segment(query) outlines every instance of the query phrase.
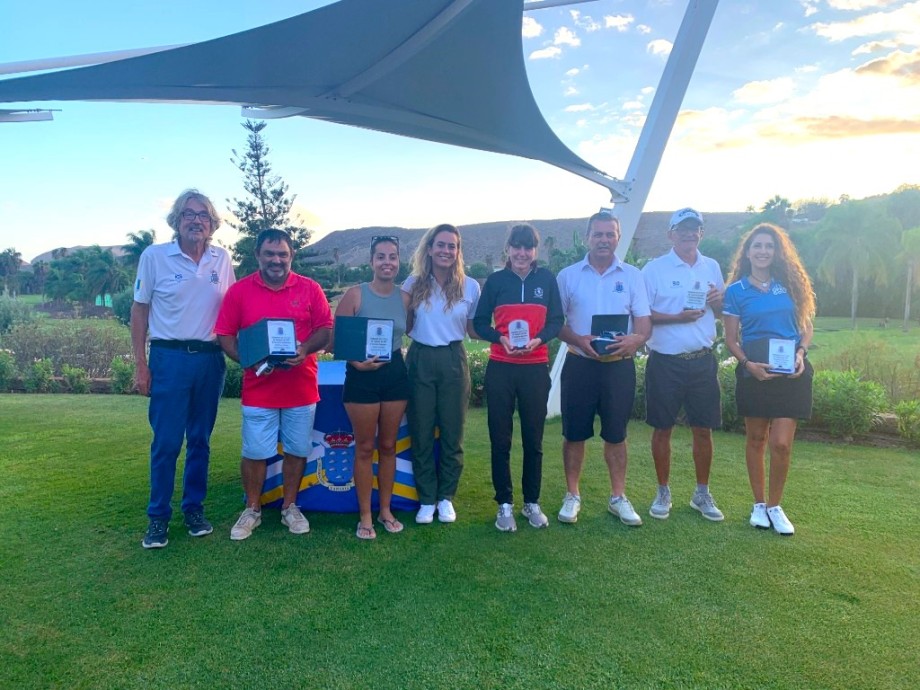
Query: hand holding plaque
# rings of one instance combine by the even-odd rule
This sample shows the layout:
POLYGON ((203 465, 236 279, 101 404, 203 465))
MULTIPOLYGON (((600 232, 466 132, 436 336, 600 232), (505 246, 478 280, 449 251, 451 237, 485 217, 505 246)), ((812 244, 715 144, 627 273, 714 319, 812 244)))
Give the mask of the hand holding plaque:
POLYGON ((526 320, 520 319, 514 319, 509 324, 508 339, 513 349, 524 349, 531 340, 529 324, 526 320))
POLYGON ((366 340, 366 354, 368 359, 375 357, 380 361, 389 361, 393 348, 393 321, 388 319, 368 319, 367 323, 366 340))
POLYGON ((771 338, 769 341, 769 355, 768 353, 769 372, 779 374, 791 374, 795 372, 795 358, 796 344, 794 340, 788 339, 781 339, 771 338))
POLYGON ((686 295, 683 310, 705 310, 708 288, 703 288, 700 281, 694 281, 693 286, 688 290, 686 295))

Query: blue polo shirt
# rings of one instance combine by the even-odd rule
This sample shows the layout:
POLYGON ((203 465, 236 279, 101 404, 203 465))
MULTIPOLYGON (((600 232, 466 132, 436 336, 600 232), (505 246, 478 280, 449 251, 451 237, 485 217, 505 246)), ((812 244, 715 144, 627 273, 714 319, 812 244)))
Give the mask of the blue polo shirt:
POLYGON ((792 339, 798 345, 800 336, 796 320, 795 306, 785 287, 774 279, 765 293, 751 285, 747 276, 726 287, 723 305, 723 314, 740 318, 742 347, 752 342, 769 338, 792 339))

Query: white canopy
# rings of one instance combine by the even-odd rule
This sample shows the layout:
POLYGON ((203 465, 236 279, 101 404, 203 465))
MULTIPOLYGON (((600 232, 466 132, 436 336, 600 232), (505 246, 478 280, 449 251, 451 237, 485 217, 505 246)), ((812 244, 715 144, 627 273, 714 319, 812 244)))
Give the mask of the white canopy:
POLYGON ((202 102, 277 107, 286 115, 294 114, 432 141, 544 161, 608 187, 615 199, 621 199, 621 183, 584 161, 564 145, 547 125, 535 102, 526 76, 521 39, 523 0, 343 0, 299 16, 218 39, 97 65, 0 81, 0 102, 68 101, 73 100, 202 102))

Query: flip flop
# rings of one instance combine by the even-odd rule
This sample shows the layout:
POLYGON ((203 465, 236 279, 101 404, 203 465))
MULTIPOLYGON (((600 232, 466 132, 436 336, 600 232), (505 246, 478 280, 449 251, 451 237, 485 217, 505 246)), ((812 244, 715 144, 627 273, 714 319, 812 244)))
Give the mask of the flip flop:
POLYGON ((383 525, 386 531, 394 534, 403 531, 404 526, 396 519, 385 519, 381 517, 378 517, 378 522, 383 525))
POLYGON ((357 538, 365 540, 372 540, 376 538, 376 533, 373 526, 369 527, 364 527, 358 522, 356 533, 357 538))

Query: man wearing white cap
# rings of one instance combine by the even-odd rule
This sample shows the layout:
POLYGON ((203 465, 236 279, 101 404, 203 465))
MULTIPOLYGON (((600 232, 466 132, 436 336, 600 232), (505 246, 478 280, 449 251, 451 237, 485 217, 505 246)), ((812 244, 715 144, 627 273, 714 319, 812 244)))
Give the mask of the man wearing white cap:
POLYGON ((645 383, 648 424, 654 428, 651 446, 658 482, 658 492, 649 512, 653 518, 668 519, 672 503, 669 482, 671 455, 671 433, 682 406, 692 431, 692 454, 696 472, 697 488, 689 505, 710 521, 722 521, 723 515, 714 502, 708 486, 713 452, 711 429, 721 427, 721 409, 717 362, 712 350, 716 335, 715 319, 721 314, 724 285, 721 269, 716 261, 701 254, 698 248, 703 232, 703 215, 691 208, 682 208, 671 216, 668 234, 673 249, 648 263, 642 270, 649 299, 653 329, 648 344, 650 355, 646 366, 645 383))

